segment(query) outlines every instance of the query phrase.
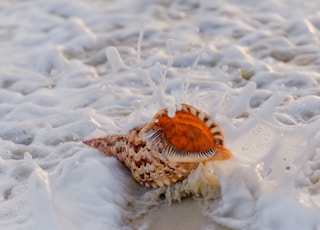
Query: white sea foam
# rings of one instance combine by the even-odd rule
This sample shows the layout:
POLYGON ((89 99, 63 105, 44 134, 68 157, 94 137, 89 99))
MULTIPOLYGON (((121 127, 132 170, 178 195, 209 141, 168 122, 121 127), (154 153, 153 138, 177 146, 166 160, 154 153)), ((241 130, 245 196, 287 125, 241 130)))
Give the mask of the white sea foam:
POLYGON ((0 143, 0 229, 192 229, 319 229, 320 201, 320 134, 319 41, 320 17, 316 10, 320 5, 315 1, 282 0, 252 1, 227 0, 222 3, 211 1, 132 1, 122 0, 111 2, 99 0, 89 1, 33 0, 28 2, 4 1, 0 2, 0 143), (84 146, 81 141, 90 137, 125 132, 149 121, 159 109, 169 105, 169 112, 172 117, 180 103, 188 103, 206 111, 223 129, 227 146, 235 156, 231 160, 212 163, 206 172, 214 172, 220 180, 221 190, 220 198, 214 199, 206 186, 203 191, 196 188, 207 178, 198 179, 200 168, 191 174, 189 180, 168 189, 150 190, 142 187, 133 180, 128 170, 115 159, 106 157, 97 151, 84 146), (188 194, 202 197, 194 199, 181 198, 188 194), (164 194, 168 200, 160 199, 164 194))

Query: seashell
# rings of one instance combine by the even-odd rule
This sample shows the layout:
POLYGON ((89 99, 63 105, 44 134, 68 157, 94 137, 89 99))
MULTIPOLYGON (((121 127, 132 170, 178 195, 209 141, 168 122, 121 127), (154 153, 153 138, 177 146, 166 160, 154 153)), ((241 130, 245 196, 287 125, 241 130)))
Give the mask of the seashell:
POLYGON ((220 161, 232 157, 232 153, 228 149, 224 147, 224 138, 222 130, 212 119, 209 115, 190 105, 185 104, 181 104, 181 110, 177 110, 172 118, 169 116, 167 107, 156 113, 150 122, 143 126, 138 127, 131 130, 125 135, 112 135, 83 141, 83 143, 99 150, 109 156, 113 156, 123 163, 129 168, 134 179, 144 186, 151 187, 161 187, 168 186, 187 177, 191 171, 197 168, 199 164, 208 161, 220 161))

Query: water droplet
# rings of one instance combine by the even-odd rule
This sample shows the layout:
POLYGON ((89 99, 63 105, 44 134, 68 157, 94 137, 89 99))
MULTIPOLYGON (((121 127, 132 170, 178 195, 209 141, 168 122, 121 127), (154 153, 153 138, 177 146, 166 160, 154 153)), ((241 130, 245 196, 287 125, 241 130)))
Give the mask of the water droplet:
POLYGON ((228 69, 228 65, 224 65, 221 67, 223 71, 227 71, 228 69))
POLYGON ((113 72, 118 72, 119 69, 125 67, 125 65, 118 51, 115 47, 114 47, 111 46, 106 48, 106 56, 111 66, 113 72))
POLYGON ((55 69, 52 69, 50 73, 51 76, 55 76, 55 75, 59 74, 59 70, 55 69))
MULTIPOLYGON (((233 82, 227 82, 227 86, 230 88, 232 88, 233 84, 233 82)), ((229 98, 228 99, 229 101, 229 98)))
POLYGON ((272 170, 270 168, 266 167, 266 165, 262 162, 258 164, 257 164, 255 169, 257 173, 260 177, 260 179, 262 179, 266 177, 271 174, 272 170))

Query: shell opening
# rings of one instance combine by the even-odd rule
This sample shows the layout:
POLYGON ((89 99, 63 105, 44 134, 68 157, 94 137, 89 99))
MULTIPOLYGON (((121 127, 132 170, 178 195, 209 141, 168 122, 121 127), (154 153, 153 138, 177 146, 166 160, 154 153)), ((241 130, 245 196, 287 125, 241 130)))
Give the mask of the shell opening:
POLYGON ((160 142, 165 143, 163 151, 164 155, 166 156, 169 161, 174 162, 186 163, 189 162, 203 162, 209 160, 214 156, 217 151, 217 148, 213 147, 207 149, 207 150, 199 152, 193 152, 185 151, 176 147, 175 145, 170 142, 162 130, 157 130, 150 133, 146 137, 150 140, 156 143, 156 142, 160 142))
POLYGON ((207 151, 199 152, 190 152, 184 151, 180 149, 177 149, 173 144, 169 143, 166 147, 164 152, 169 160, 169 161, 174 162, 186 162, 184 163, 191 162, 203 162, 211 159, 217 151, 217 149, 213 147, 206 150, 207 151))

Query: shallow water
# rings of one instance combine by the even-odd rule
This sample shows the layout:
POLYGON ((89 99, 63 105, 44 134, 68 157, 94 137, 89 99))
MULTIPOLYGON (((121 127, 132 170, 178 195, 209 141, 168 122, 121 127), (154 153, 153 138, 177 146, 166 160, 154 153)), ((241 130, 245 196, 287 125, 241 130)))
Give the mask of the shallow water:
POLYGON ((28 2, 14 1, 1 1, 0 6, 0 181, 0 229, 132 229, 168 229, 174 221, 181 223, 174 228, 196 229, 319 229, 320 199, 319 173, 320 163, 320 95, 319 54, 320 4, 314 1, 281 1, 269 0, 265 2, 228 0, 223 3, 203 1, 117 1, 107 2, 99 0, 91 1, 33 0, 28 2), (183 102, 188 103, 208 112, 224 131, 227 145, 235 155, 233 159, 211 165, 221 181, 222 198, 201 207, 202 202, 186 199, 171 205, 148 203, 138 207, 145 210, 153 209, 130 226, 127 221, 135 215, 135 206, 128 208, 132 201, 139 200, 144 192, 133 180, 126 169, 117 161, 83 145, 80 141, 94 136, 124 132, 146 122, 161 108, 183 102))

